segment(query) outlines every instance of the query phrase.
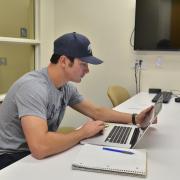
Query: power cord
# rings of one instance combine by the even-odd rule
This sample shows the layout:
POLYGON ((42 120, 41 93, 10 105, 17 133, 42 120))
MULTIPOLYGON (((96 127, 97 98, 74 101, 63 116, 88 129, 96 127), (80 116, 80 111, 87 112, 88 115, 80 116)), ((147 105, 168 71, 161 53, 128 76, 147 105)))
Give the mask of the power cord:
POLYGON ((130 43, 131 47, 134 47, 134 44, 132 42, 132 38, 134 34, 135 29, 134 27, 130 37, 130 43))
POLYGON ((139 63, 135 62, 134 70, 135 74, 135 79, 136 91, 136 95, 138 92, 138 85, 137 74, 138 68, 138 64, 139 63))
POLYGON ((136 90, 136 94, 140 92, 141 90, 141 78, 142 64, 143 60, 136 60, 134 69, 135 73, 135 78, 136 90))
POLYGON ((139 72, 139 93, 141 90, 141 78, 142 64, 143 60, 139 60, 139 70, 138 68, 139 72))

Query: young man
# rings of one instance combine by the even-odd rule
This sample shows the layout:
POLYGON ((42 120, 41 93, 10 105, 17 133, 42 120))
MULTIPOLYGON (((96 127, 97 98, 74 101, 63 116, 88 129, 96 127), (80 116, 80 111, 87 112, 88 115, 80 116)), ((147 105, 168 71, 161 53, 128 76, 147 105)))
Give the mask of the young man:
POLYGON ((35 158, 40 159, 59 153, 68 149, 80 142, 80 140, 96 135, 100 131, 104 129, 106 121, 124 123, 131 123, 131 122, 140 124, 152 107, 145 110, 136 116, 127 113, 117 112, 107 108, 97 106, 82 97, 77 90, 69 81, 79 83, 84 76, 89 72, 88 63, 93 64, 100 64, 103 62, 93 56, 89 40, 83 35, 75 33, 68 33, 55 40, 54 45, 54 53, 51 58, 51 61, 47 68, 31 72, 26 74, 16 81, 9 90, 0 109, 0 166, 2 168, 31 153, 35 158), (90 118, 81 128, 67 134, 56 132, 65 112, 66 106, 69 106, 90 118))

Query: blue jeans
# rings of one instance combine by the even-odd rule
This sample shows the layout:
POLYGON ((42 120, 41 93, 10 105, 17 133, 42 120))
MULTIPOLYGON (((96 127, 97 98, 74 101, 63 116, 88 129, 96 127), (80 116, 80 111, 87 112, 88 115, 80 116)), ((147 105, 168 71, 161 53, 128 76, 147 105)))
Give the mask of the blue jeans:
POLYGON ((4 154, 0 155, 0 170, 17 161, 20 159, 21 159, 26 156, 30 154, 30 152, 28 151, 23 151, 25 152, 20 152, 9 154, 4 154))

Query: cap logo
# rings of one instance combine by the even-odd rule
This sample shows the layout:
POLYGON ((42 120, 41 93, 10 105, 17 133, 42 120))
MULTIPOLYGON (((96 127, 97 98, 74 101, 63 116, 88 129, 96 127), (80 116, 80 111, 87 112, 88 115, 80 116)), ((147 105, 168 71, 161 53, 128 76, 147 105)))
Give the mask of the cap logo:
POLYGON ((89 54, 92 54, 91 44, 89 44, 87 49, 89 54))

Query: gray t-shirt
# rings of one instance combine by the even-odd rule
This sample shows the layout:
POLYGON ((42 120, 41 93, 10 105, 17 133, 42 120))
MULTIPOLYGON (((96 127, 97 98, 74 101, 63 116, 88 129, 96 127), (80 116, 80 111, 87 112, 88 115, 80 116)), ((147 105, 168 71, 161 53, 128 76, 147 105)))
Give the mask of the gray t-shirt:
POLYGON ((25 139, 21 125, 20 118, 27 115, 36 116, 41 118, 47 121, 49 131, 56 131, 59 125, 63 118, 66 106, 71 106, 75 104, 80 103, 84 98, 79 94, 77 90, 72 84, 68 83, 59 89, 56 88, 48 77, 47 68, 45 68, 40 70, 31 72, 26 74, 16 81, 9 90, 6 96, 4 101, 0 107, 0 154, 4 153, 8 153, 20 151, 24 151, 29 150, 28 146, 25 139))

